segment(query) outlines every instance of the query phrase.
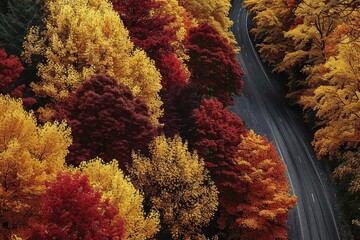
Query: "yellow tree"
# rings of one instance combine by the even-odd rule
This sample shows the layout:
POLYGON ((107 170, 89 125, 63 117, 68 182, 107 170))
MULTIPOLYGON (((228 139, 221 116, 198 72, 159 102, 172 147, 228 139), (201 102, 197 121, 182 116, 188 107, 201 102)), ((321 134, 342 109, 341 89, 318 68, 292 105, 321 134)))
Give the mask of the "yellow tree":
MULTIPOLYGON (((295 11, 295 15, 300 21, 291 29, 285 33, 285 37, 293 39, 296 51, 305 50, 308 58, 308 63, 315 65, 316 64, 325 62, 325 56, 324 52, 328 38, 330 37, 336 27, 339 23, 339 21, 335 15, 335 11, 330 6, 326 4, 327 0, 303 0, 298 6, 295 11)), ((284 61, 289 60, 290 57, 285 57, 284 61)))
MULTIPOLYGON (((96 1, 90 0, 81 0, 77 1, 67 0, 47 0, 44 5, 48 13, 45 23, 45 29, 41 32, 35 27, 31 29, 25 41, 23 57, 30 63, 33 56, 39 55, 45 58, 46 62, 38 65, 38 74, 41 80, 39 83, 32 83, 33 90, 39 97, 50 98, 52 103, 47 107, 51 109, 52 105, 66 101, 70 95, 80 86, 82 82, 96 73, 103 73, 111 76, 121 83, 129 87, 133 92, 134 96, 141 98, 148 104, 151 114, 153 123, 157 123, 157 118, 161 116, 161 103, 158 93, 161 88, 161 77, 154 64, 141 50, 134 50, 133 43, 129 40, 128 32, 124 27, 117 13, 113 11, 111 3, 105 0, 96 1)), ((44 118, 51 114, 44 112, 44 118)))
POLYGON ((107 164, 102 163, 101 159, 95 159, 88 162, 82 162, 79 168, 82 172, 84 174, 88 176, 90 183, 94 188, 102 193, 103 200, 109 199, 110 203, 119 209, 119 215, 114 219, 121 218, 125 221, 126 239, 133 240, 149 239, 157 233, 159 229, 159 217, 157 212, 152 211, 147 216, 144 212, 143 205, 144 198, 140 192, 136 189, 130 181, 119 168, 117 161, 113 161, 107 164))
POLYGON ((6 239, 13 233, 19 233, 28 226, 29 221, 38 214, 42 195, 45 191, 45 181, 51 180, 55 178, 58 171, 63 169, 68 148, 71 143, 70 130, 65 123, 56 123, 52 124, 48 123, 42 126, 37 125, 34 115, 23 110, 21 102, 8 97, 0 96, 0 195, 0 235, 2 239, 6 239))
POLYGON ((120 78, 119 82, 129 87, 133 94, 135 98, 139 98, 145 101, 149 108, 150 119, 153 125, 156 126, 158 125, 158 119, 162 114, 162 108, 161 110, 162 102, 160 97, 158 94, 162 88, 161 81, 161 77, 160 73, 156 70, 154 62, 147 57, 145 52, 141 50, 135 50, 129 59, 129 82, 124 82, 120 78))
POLYGON ((284 71, 290 73, 297 69, 307 76, 304 82, 303 79, 295 79, 300 86, 312 89, 319 85, 322 81, 321 74, 322 76, 323 65, 326 60, 325 50, 330 38, 331 38, 334 33, 335 28, 340 24, 340 20, 335 9, 333 7, 327 0, 303 0, 297 7, 295 11, 295 16, 297 21, 291 29, 283 34, 285 37, 291 39, 293 43, 293 49, 286 53, 283 59, 275 69, 275 70, 280 72, 284 71))
POLYGON ((208 23, 214 27, 226 38, 233 44, 237 44, 234 36, 230 29, 233 23, 228 17, 231 6, 230 0, 178 0, 179 4, 184 7, 187 11, 191 13, 194 18, 200 23, 208 23))
POLYGON ((354 42, 348 43, 344 42, 338 46, 339 52, 336 56, 329 58, 325 65, 327 71, 323 76, 323 83, 312 92, 314 93, 301 97, 300 102, 306 109, 310 109, 316 111, 316 115, 319 120, 318 124, 321 128, 316 131, 313 143, 318 157, 326 155, 331 155, 338 154, 341 146, 349 148, 356 148, 360 142, 360 60, 359 56, 360 50, 360 43, 354 42))
POLYGON ((133 165, 130 172, 136 186, 142 190, 152 206, 160 212, 162 228, 159 235, 160 239, 168 239, 172 237, 174 239, 206 239, 201 233, 201 229, 207 225, 213 216, 217 208, 217 190, 210 178, 207 170, 205 169, 203 160, 199 159, 198 154, 189 152, 187 144, 183 144, 180 136, 175 136, 174 139, 168 139, 164 136, 160 136, 155 138, 150 147, 151 158, 144 157, 139 154, 133 154, 133 165))
POLYGON ((269 1, 265 0, 245 0, 244 5, 251 13, 255 14, 253 19, 254 25, 250 30, 256 39, 262 41, 257 45, 261 57, 270 64, 274 66, 280 62, 291 45, 292 40, 284 37, 283 32, 290 30, 290 24, 294 16, 292 9, 286 1, 280 0, 269 1))

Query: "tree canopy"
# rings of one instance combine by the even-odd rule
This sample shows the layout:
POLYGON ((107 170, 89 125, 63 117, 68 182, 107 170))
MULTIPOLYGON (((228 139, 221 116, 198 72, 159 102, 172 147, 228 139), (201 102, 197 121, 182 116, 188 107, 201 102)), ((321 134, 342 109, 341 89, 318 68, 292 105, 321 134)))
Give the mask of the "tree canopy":
POLYGON ((165 238, 180 239, 206 239, 201 232, 202 228, 206 226, 214 215, 218 205, 217 200, 218 192, 206 169, 203 160, 199 158, 197 154, 189 152, 187 145, 183 143, 180 137, 176 136, 172 139, 168 139, 164 136, 159 136, 154 139, 150 146, 151 158, 144 157, 140 154, 133 154, 133 165, 130 172, 136 186, 144 192, 146 198, 150 200, 151 205, 160 212, 161 223, 164 227, 160 230, 159 237, 165 239, 165 238))
POLYGON ((69 145, 71 144, 70 130, 65 123, 47 123, 43 125, 38 125, 34 115, 24 111, 20 100, 16 100, 0 95, 0 137, 1 135, 0 147, 0 226, 2 237, 6 239, 13 233, 17 233, 21 234, 23 230, 27 228, 30 220, 39 216, 41 198, 45 191, 45 182, 56 178, 57 172, 63 169, 69 145))
POLYGON ((36 223, 29 232, 29 234, 26 239, 35 240, 58 239, 70 239, 119 240, 125 239, 124 236, 125 229, 123 219, 117 218, 114 222, 113 218, 117 215, 118 210, 105 199, 104 203, 101 199, 101 194, 92 188, 87 177, 79 174, 63 173, 58 175, 54 181, 47 184, 47 189, 45 194, 41 211, 41 221, 36 223))
POLYGON ((135 49, 124 26, 117 13, 112 10, 112 4, 104 0, 99 1, 83 0, 78 1, 66 0, 50 0, 45 2, 45 6, 48 13, 44 30, 35 27, 31 28, 24 44, 24 50, 23 57, 30 63, 33 56, 38 55, 42 56, 47 60, 43 63, 38 64, 38 74, 41 81, 31 84, 33 90, 40 97, 47 98, 51 100, 45 109, 40 110, 43 116, 43 120, 48 120, 52 114, 53 104, 65 102, 69 97, 87 79, 96 73, 108 74, 113 77, 119 82, 130 88, 135 97, 143 99, 148 105, 153 123, 157 125, 157 120, 162 114, 161 108, 162 103, 158 94, 161 88, 161 77, 154 64, 143 51, 135 49))
POLYGON ((157 133, 157 128, 152 125, 148 108, 144 101, 140 99, 135 99, 129 88, 117 82, 114 78, 104 75, 96 75, 89 80, 84 82, 82 86, 78 88, 74 96, 58 111, 60 116, 68 120, 72 129, 73 143, 70 148, 70 153, 67 157, 67 162, 76 165, 83 161, 86 161, 96 157, 103 158, 107 163, 114 159, 118 160, 120 166, 124 171, 127 164, 131 163, 131 151, 142 151, 145 155, 148 151, 148 145, 157 133))
POLYGON ((194 28, 190 29, 187 39, 186 46, 188 49, 190 58, 187 63, 190 71, 192 74, 190 80, 198 89, 201 95, 205 97, 217 97, 223 104, 228 105, 233 104, 233 95, 240 95, 243 84, 242 79, 243 73, 240 69, 240 65, 236 57, 236 53, 234 49, 227 40, 215 28, 205 22, 194 28))

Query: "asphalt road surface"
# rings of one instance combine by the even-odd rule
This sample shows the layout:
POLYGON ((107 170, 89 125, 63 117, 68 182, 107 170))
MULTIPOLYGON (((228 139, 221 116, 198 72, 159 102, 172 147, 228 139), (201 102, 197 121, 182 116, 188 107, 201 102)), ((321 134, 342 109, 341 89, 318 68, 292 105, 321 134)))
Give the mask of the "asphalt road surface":
POLYGON ((234 0, 230 15, 234 23, 233 30, 242 52, 238 56, 246 76, 244 77, 245 87, 243 91, 243 96, 235 98, 236 105, 233 110, 241 116, 247 126, 260 134, 265 135, 274 143, 287 166, 287 172, 292 192, 298 196, 298 206, 289 213, 289 239, 322 240, 345 239, 339 230, 336 216, 340 213, 333 207, 334 199, 330 182, 324 173, 322 164, 316 159, 310 141, 300 117, 294 110, 290 108, 284 98, 282 93, 277 84, 274 76, 268 71, 259 58, 249 36, 248 28, 250 19, 246 10, 242 8, 242 0, 234 0))

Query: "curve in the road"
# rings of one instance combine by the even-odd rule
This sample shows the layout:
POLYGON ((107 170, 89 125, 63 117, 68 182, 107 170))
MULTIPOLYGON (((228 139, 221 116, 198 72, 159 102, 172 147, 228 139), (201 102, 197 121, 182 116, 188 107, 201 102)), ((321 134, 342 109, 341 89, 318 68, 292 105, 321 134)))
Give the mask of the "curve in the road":
POLYGON ((273 140, 279 152, 287 166, 287 171, 292 192, 298 196, 298 205, 290 216, 290 237, 294 239, 315 240, 332 240, 341 239, 342 234, 339 232, 335 215, 336 210, 333 206, 334 198, 331 193, 330 183, 324 180, 321 165, 317 164, 314 152, 303 125, 291 108, 288 107, 287 103, 278 89, 273 76, 266 71, 254 47, 249 35, 248 28, 248 21, 249 17, 245 9, 242 8, 242 0, 234 0, 232 6, 230 16, 234 23, 233 30, 235 36, 241 48, 241 51, 238 57, 245 73, 244 82, 245 80, 244 96, 235 99, 235 110, 244 120, 247 126, 252 128, 258 132, 266 135, 273 140))

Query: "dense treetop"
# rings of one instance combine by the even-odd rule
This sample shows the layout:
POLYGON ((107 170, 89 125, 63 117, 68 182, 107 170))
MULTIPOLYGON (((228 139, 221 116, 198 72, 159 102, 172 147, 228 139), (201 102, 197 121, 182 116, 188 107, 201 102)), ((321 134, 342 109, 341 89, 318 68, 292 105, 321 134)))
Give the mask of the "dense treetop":
MULTIPOLYGON (((229 239, 233 237, 247 239, 253 233, 260 239, 286 237, 287 210, 294 205, 294 197, 290 196, 283 165, 273 146, 264 139, 247 130, 239 117, 228 110, 228 106, 234 104, 233 97, 241 94, 243 73, 236 57, 238 49, 230 28, 232 23, 228 17, 231 5, 230 0, 215 1, 175 0, 23 0, 6 0, 0 2, 0 238, 5 240, 22 239, 125 239, 135 240, 156 239, 229 239), (254 172, 263 171, 257 176, 254 172)), ((338 169, 340 176, 357 174, 343 172, 352 162, 351 157, 344 157, 344 165, 338 169)), ((328 78, 337 79, 335 73, 328 78)))

